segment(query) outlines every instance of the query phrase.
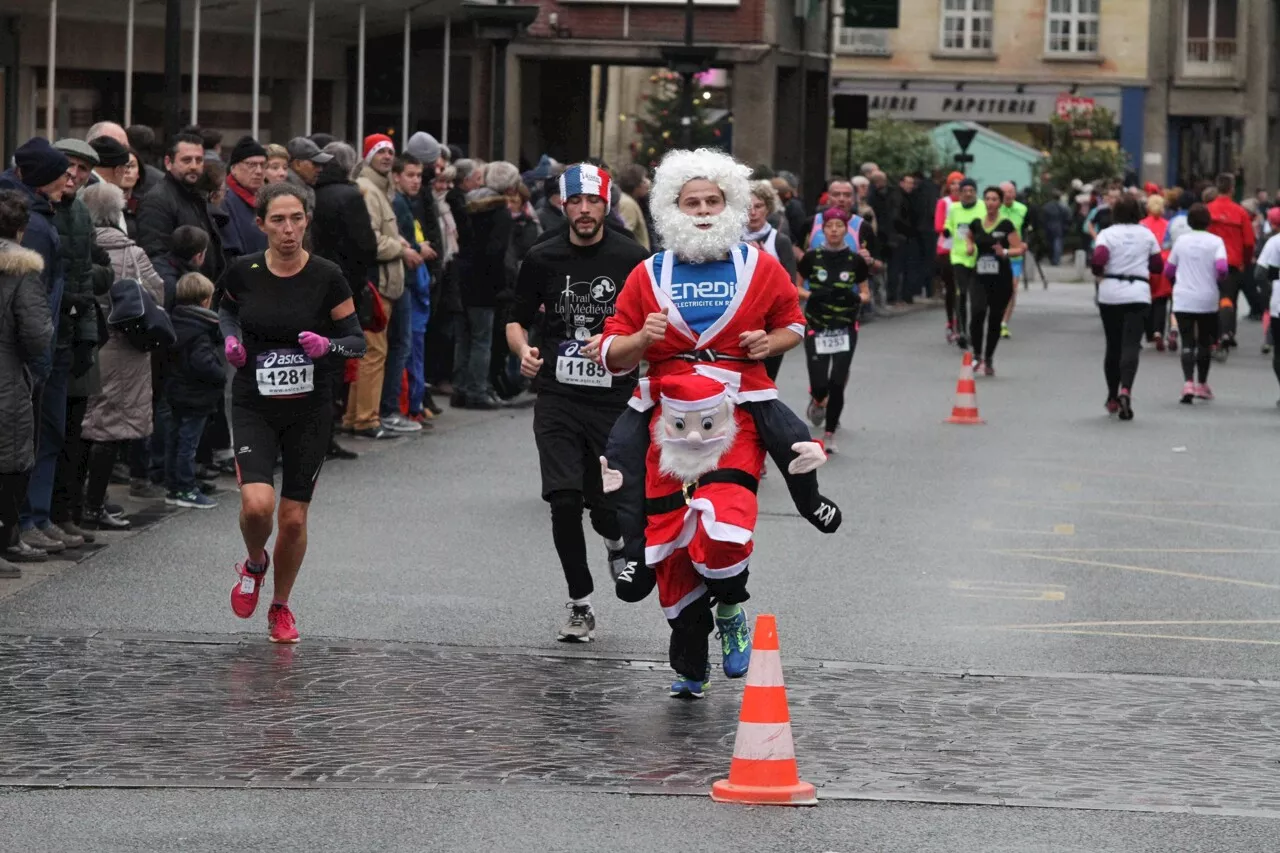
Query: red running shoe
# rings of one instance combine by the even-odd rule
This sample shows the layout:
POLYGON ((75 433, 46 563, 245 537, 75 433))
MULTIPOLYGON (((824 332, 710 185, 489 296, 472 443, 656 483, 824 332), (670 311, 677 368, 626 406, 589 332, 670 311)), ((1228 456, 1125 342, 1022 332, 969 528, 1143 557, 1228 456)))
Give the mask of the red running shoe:
POLYGON ((287 604, 272 604, 268 611, 269 640, 274 643, 285 644, 296 644, 299 640, 299 634, 296 628, 296 621, 287 604))
POLYGON ((1110 414, 1117 414, 1119 411, 1119 401, 1115 398, 1109 398, 1106 402, 1106 411, 1110 414))
POLYGON ((234 614, 241 618, 250 618, 256 609, 261 591, 270 563, 270 558, 268 553, 262 574, 253 574, 248 571, 248 560, 237 564, 236 569, 239 577, 231 592, 231 606, 234 614))

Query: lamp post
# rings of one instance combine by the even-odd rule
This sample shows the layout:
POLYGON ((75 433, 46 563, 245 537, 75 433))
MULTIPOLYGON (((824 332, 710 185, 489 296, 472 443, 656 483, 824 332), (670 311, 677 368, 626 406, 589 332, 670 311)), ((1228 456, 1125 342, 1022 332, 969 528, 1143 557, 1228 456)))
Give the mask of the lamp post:
POLYGON ((686 0, 684 37, 682 45, 662 47, 662 54, 670 69, 681 76, 680 118, 682 147, 693 148, 693 95, 694 75, 706 70, 716 57, 716 48, 694 46, 694 22, 695 0, 686 0))

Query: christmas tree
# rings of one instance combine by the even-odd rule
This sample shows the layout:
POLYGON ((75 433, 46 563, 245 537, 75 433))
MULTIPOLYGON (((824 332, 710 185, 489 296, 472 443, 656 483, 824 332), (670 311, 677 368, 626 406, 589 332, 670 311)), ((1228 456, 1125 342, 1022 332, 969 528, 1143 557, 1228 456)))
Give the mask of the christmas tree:
MULTIPOLYGON (((634 162, 654 167, 668 150, 683 147, 684 130, 681 124, 681 77, 668 69, 658 71, 649 78, 654 87, 651 94, 641 96, 645 104, 645 115, 636 121, 635 130, 641 141, 632 144, 634 162)), ((722 129, 708 122, 709 104, 700 92, 694 91, 692 107, 693 147, 717 147, 722 145, 722 129)))

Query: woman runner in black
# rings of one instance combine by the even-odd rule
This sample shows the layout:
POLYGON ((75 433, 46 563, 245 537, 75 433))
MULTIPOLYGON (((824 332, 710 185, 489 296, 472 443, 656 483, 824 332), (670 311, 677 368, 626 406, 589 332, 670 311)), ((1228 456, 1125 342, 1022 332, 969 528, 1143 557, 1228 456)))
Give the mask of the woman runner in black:
POLYGON ((807 413, 814 426, 824 426, 824 444, 828 454, 837 452, 834 440, 844 405, 844 393, 858 340, 860 307, 871 298, 868 284, 869 266, 863 254, 853 252, 844 239, 850 215, 839 208, 832 208, 823 214, 823 231, 825 243, 805 253, 798 264, 798 272, 807 284, 800 292, 807 325, 804 341, 809 376, 811 401, 807 413))
POLYGON ((986 211, 983 217, 971 223, 967 238, 971 254, 976 250, 977 256, 975 269, 977 284, 970 297, 971 303, 970 335, 974 356, 974 372, 994 376, 993 356, 1000 339, 1001 323, 1013 293, 1011 258, 1023 256, 1024 247, 1016 228, 1010 220, 1001 216, 1003 194, 1000 188, 992 186, 985 189, 982 195, 986 211))
POLYGON ((268 250, 238 258, 221 279, 220 323, 228 361, 236 370, 232 386, 232 422, 236 464, 242 502, 240 525, 248 556, 235 567, 239 576, 230 596, 233 612, 243 619, 253 615, 270 561, 266 549, 276 507, 273 471, 278 454, 283 464, 278 515, 273 601, 268 613, 269 640, 279 643, 297 643, 299 636, 288 599, 306 551, 308 507, 330 440, 333 372, 342 369, 342 359, 362 357, 366 346, 347 281, 338 266, 303 249, 302 242, 311 218, 310 202, 301 190, 289 182, 264 186, 257 197, 257 225, 268 237, 268 250))

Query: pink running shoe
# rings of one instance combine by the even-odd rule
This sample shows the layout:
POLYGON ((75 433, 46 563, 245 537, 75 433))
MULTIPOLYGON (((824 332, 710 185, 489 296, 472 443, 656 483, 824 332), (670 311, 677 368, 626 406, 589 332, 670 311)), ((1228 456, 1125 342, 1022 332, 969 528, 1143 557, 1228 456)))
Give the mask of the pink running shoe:
POLYGON ((1196 385, 1192 381, 1188 380, 1184 384, 1180 401, 1183 404, 1193 404, 1194 400, 1196 385))
POLYGON ((299 640, 299 632, 297 631, 295 618, 287 604, 273 604, 268 611, 269 640, 273 643, 284 644, 296 644, 299 640))
POLYGON ((260 574, 253 574, 248 571, 248 560, 237 564, 236 569, 239 577, 231 592, 231 606, 234 614, 241 618, 250 618, 256 609, 261 591, 270 563, 270 558, 268 554, 264 571, 260 574))
POLYGON ((1196 398, 1208 401, 1215 399, 1213 393, 1209 386, 1206 384, 1195 384, 1193 392, 1196 398))

